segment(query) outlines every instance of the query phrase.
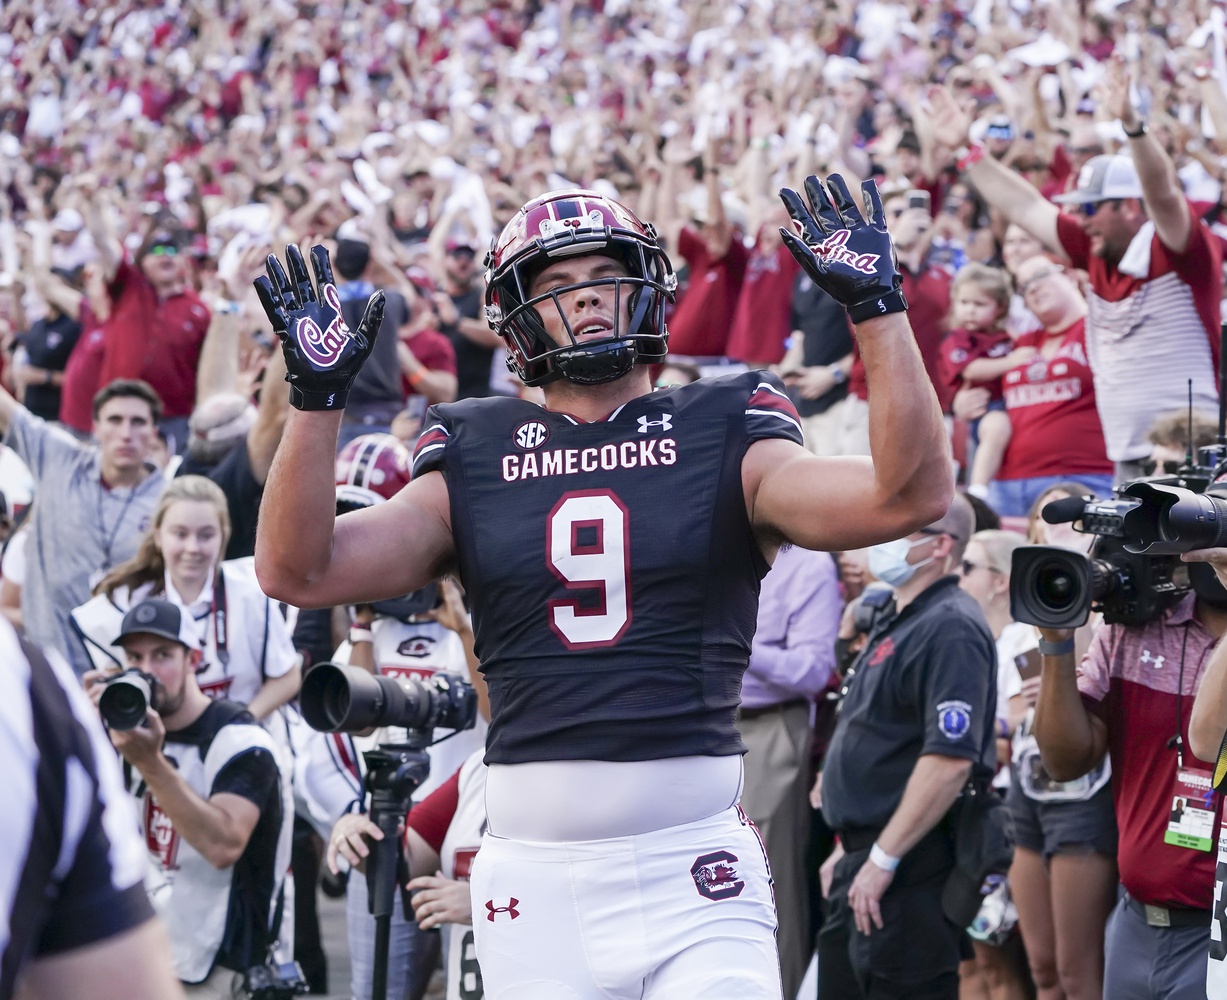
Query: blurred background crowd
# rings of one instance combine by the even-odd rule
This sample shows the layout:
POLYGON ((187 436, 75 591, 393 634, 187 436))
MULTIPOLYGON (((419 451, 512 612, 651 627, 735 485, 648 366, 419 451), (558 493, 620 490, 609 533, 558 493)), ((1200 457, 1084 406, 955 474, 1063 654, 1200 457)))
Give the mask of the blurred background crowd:
MULTIPOLYGON (((381 343, 352 393, 339 444, 387 433, 412 446, 428 404, 497 393, 526 395, 484 319, 482 261, 492 238, 527 199, 558 188, 588 188, 623 201, 657 229, 681 277, 661 386, 750 367, 772 367, 793 394, 815 453, 868 454, 866 386, 844 312, 809 282, 780 242, 778 188, 814 173, 877 181, 897 247, 918 344, 949 420, 960 481, 976 504, 979 529, 1014 528, 973 541, 960 566, 997 639, 1011 626, 1003 602, 1015 542, 1044 540, 1036 503, 1178 464, 1186 449, 1183 413, 1193 395, 1199 444, 1213 433, 1227 187, 1227 17, 1210 0, 867 0, 388 0, 384 2, 8 0, 0 11, 0 382, 27 411, 87 444, 99 428, 95 393, 119 379, 152 385, 158 434, 101 444, 104 469, 127 446, 165 470, 209 474, 227 494, 229 558, 251 556, 256 506, 286 411, 282 361, 250 281, 285 243, 329 246, 351 326, 376 287, 390 294, 381 343), (1177 342, 1127 336, 1165 310, 1188 320, 1177 342), (1165 267, 1191 288, 1188 314, 1161 295, 1165 267)), ((1117 881, 1115 831, 1103 781, 1063 794, 1096 815, 1078 836, 1077 865, 1047 864, 1064 842, 1020 851, 1022 896, 981 931, 987 949, 965 968, 966 997, 1101 996, 1102 932, 1117 881)), ((852 641, 850 602, 872 581, 863 552, 828 555, 810 595, 781 595, 771 614, 821 616, 802 629, 808 665, 762 704, 805 704, 806 791, 839 681, 836 636, 852 641)), ((799 801, 786 843, 802 845, 784 979, 796 991, 819 915, 820 811, 799 801)), ((1038 678, 1022 661, 1036 637, 1025 625, 1001 655, 1002 786, 1027 753, 1026 715, 1038 696, 1038 678)), ((65 486, 22 424, 0 463, 7 527, 65 486)), ((23 584, 64 574, 53 549, 8 547, 0 603, 20 621, 23 584)), ((107 571, 133 553, 150 520, 102 518, 107 571)), ((88 665, 63 624, 102 576, 88 573, 39 640, 88 665)), ((350 620, 294 644, 327 659, 350 620)), ((267 712, 292 694, 289 681, 260 707, 267 712)), ((763 632, 787 648, 789 626, 763 632)))

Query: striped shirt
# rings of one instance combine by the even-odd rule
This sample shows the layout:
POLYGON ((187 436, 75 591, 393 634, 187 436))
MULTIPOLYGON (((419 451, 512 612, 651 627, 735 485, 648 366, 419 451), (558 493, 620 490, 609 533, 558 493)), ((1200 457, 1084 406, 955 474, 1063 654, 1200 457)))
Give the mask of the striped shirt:
POLYGON ((1217 412, 1216 368, 1220 318, 1221 258, 1217 243, 1203 223, 1194 223, 1188 248, 1179 256, 1164 246, 1150 222, 1141 228, 1117 266, 1090 255, 1090 240, 1073 216, 1058 216, 1058 237, 1074 267, 1087 269, 1090 281, 1086 343, 1108 455, 1116 463, 1148 457, 1152 448, 1146 437, 1157 416, 1187 408, 1190 379, 1195 408, 1217 412))
POLYGON ((91 945, 134 928, 153 915, 143 884, 144 860, 131 798, 126 794, 117 758, 92 707, 67 666, 57 660, 53 667, 35 648, 20 641, 11 626, 0 619, 0 762, 3 774, 4 805, 0 812, 0 844, 7 862, 0 866, 0 1000, 11 997, 20 968, 25 961, 91 945))

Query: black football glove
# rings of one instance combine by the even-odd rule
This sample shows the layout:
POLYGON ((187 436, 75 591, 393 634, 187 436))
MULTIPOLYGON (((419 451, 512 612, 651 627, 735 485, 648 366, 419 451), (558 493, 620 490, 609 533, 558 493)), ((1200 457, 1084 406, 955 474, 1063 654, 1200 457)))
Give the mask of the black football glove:
POLYGON ((267 276, 258 277, 253 283, 274 331, 282 342, 286 363, 291 405, 301 410, 328 410, 344 408, 351 385, 373 347, 381 325, 386 298, 381 290, 372 295, 356 331, 351 333, 342 317, 340 300, 326 249, 316 244, 310 252, 315 278, 314 286, 298 246, 287 245, 285 255, 289 271, 289 278, 275 255, 269 254, 266 264, 267 276))
POLYGON ((801 236, 787 227, 780 230, 786 246, 816 284, 844 306, 854 324, 878 316, 907 310, 907 304, 901 289, 902 280, 893 243, 885 225, 882 203, 875 183, 867 180, 861 185, 869 215, 864 220, 840 174, 832 174, 827 179, 826 189, 814 174, 806 178, 805 189, 808 206, 793 189, 781 188, 780 196, 791 217, 801 230, 801 236))

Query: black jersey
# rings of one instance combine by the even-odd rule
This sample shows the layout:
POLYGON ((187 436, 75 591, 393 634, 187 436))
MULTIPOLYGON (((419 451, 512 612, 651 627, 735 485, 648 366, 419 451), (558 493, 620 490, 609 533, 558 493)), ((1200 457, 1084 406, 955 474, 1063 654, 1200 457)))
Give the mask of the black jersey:
POLYGON ((476 651, 489 684, 492 714, 488 739, 488 764, 565 759, 636 760, 745 752, 733 721, 756 622, 759 581, 767 570, 747 517, 741 479, 742 456, 753 441, 773 436, 801 443, 800 423, 778 380, 760 371, 642 395, 594 424, 511 397, 465 401, 432 407, 415 453, 414 475, 440 469, 447 480, 460 575, 473 607, 476 651))

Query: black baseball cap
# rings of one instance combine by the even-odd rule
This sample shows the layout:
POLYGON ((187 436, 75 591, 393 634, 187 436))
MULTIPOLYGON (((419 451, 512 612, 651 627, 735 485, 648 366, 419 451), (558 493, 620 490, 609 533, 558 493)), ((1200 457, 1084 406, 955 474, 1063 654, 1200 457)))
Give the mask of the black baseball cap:
POLYGON ((176 604, 162 599, 149 599, 135 606, 124 616, 119 634, 112 643, 119 646, 123 639, 132 635, 152 635, 162 637, 178 643, 191 650, 201 649, 198 631, 194 621, 176 604))

